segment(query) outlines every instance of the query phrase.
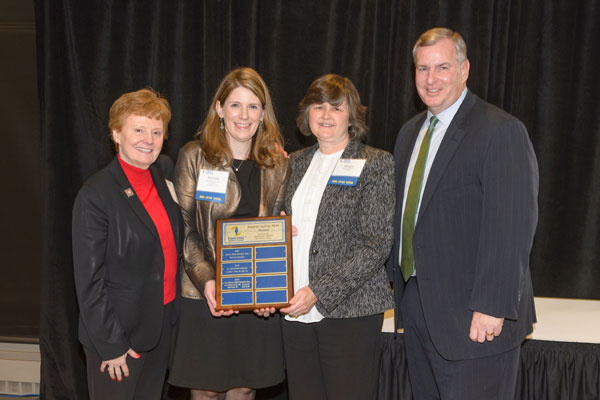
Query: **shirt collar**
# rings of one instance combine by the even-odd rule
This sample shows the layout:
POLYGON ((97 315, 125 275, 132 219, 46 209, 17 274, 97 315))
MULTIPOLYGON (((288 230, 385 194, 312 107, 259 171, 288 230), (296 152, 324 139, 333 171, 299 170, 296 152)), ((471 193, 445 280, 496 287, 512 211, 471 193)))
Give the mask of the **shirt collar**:
MULTIPOLYGON (((468 89, 465 87, 458 99, 449 107, 435 116, 439 119, 438 120, 444 125, 442 126, 448 127, 457 112, 463 101, 466 96, 468 89)), ((427 120, 428 122, 433 115, 430 110, 427 113, 427 120)))

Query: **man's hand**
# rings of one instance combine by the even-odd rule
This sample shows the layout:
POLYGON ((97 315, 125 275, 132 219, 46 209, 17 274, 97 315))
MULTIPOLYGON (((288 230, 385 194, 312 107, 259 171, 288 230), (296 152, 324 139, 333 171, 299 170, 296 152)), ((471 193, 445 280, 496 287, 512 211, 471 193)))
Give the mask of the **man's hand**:
POLYGON ((469 336, 472 341, 482 343, 485 341, 493 341, 495 337, 499 336, 502 330, 502 326, 505 318, 498 318, 478 312, 473 312, 473 314, 469 336))

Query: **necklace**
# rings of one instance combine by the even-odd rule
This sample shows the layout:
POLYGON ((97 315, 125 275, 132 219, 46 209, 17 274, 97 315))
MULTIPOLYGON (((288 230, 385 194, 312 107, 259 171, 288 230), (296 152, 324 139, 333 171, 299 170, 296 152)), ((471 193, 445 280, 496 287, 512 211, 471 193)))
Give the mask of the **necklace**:
POLYGON ((237 173, 244 162, 246 160, 241 160, 240 164, 236 167, 234 164, 235 159, 234 161, 233 159, 232 163, 232 167, 237 173))

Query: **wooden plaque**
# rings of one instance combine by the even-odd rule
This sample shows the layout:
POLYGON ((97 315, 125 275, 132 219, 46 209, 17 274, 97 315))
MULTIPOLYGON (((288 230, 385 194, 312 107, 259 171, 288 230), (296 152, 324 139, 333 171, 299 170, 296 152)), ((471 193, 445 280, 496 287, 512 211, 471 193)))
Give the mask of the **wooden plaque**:
POLYGON ((251 218, 218 220, 216 235, 216 294, 217 310, 236 310, 245 311, 269 307, 282 308, 289 305, 289 301, 294 294, 293 287, 291 216, 251 218))

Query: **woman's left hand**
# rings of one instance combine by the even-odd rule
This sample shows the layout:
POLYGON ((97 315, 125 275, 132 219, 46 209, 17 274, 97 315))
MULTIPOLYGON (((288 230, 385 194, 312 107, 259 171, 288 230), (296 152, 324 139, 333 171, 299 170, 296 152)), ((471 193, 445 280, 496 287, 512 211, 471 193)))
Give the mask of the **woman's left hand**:
POLYGON ((107 370, 112 380, 117 379, 120 383, 124 377, 125 378, 129 377, 129 369, 126 360, 127 356, 138 359, 140 355, 132 349, 130 347, 126 353, 119 357, 110 360, 102 361, 100 368, 100 372, 102 373, 107 370))
POLYGON ((290 315, 293 319, 301 315, 308 313, 312 307, 316 304, 317 298, 311 289, 307 285, 298 290, 295 294, 290 301, 290 306, 281 309, 280 312, 290 315))
POLYGON ((269 308, 265 308, 255 309, 254 312, 257 315, 266 318, 270 317, 270 315, 275 313, 276 311, 277 310, 273 307, 269 308))
POLYGON ((276 151, 280 152, 285 158, 289 158, 289 154, 282 148, 276 143, 275 142, 275 147, 276 151))
MULTIPOLYGON (((292 236, 294 237, 298 236, 298 229, 296 225, 292 225, 292 236)), ((284 212, 283 209, 280 213, 280 216, 286 216, 285 210, 284 212)))

